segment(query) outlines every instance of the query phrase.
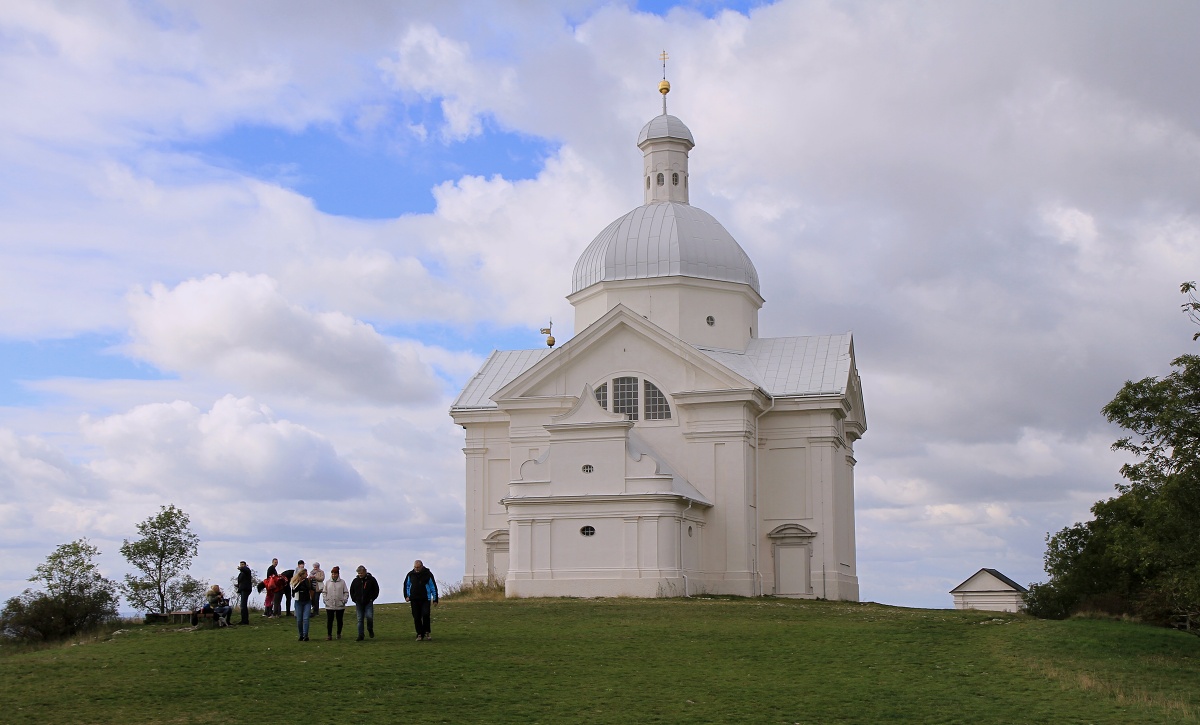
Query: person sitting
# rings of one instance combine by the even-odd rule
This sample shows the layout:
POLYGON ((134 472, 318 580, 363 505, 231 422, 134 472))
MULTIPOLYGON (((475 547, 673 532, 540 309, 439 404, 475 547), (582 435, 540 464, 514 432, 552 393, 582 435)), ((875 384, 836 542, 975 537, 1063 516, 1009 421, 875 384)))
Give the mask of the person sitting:
POLYGON ((203 611, 208 612, 212 612, 217 621, 218 625, 223 627, 231 625, 230 619, 233 609, 224 593, 217 584, 213 584, 206 594, 206 602, 203 611))

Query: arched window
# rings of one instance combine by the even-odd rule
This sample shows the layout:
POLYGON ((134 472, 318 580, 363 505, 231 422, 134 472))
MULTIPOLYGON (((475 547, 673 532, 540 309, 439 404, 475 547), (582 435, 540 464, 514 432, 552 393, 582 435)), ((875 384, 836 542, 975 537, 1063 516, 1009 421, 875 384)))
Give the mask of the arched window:
POLYGON ((648 380, 643 380, 644 389, 643 396, 645 420, 663 420, 671 418, 670 407, 665 396, 660 389, 648 380))
POLYGON ((665 175, 661 172, 657 174, 657 182, 658 186, 663 186, 665 183, 665 175))
POLYGON ((649 175, 647 175, 646 180, 646 187, 648 190, 651 186, 651 180, 649 175))
POLYGON ((676 186, 678 186, 679 182, 679 174, 677 173, 672 173, 672 184, 676 186))
POLYGON ((594 394, 601 407, 614 413, 625 414, 631 420, 672 420, 670 404, 665 394, 653 382, 633 376, 623 376, 607 380, 594 388, 594 394), (611 382, 612 396, 608 396, 611 382))

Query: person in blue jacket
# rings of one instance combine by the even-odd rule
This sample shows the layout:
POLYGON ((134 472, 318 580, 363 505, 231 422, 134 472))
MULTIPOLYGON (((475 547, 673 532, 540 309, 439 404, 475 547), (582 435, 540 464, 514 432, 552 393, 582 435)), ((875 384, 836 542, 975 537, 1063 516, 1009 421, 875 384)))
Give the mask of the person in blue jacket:
POLYGON ((428 569, 424 567, 421 560, 416 560, 412 571, 409 572, 404 581, 404 600, 410 604, 418 641, 432 639, 430 624, 431 606, 438 603, 438 592, 436 583, 433 573, 428 569))

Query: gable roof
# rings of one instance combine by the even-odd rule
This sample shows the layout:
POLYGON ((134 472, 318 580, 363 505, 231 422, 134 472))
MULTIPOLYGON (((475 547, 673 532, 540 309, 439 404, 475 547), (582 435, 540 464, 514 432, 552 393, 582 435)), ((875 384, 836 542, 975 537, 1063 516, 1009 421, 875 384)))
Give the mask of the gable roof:
MULTIPOLYGON (((695 346, 679 341, 736 375, 746 379, 772 397, 791 396, 846 394, 853 362, 852 334, 845 333, 837 335, 767 338, 753 338, 744 352, 695 346)), ((451 406, 452 410, 497 408, 491 396, 541 361, 554 350, 546 349, 494 351, 451 406)), ((644 322, 640 317, 631 316, 635 323, 644 322)))
MULTIPOLYGON (((988 568, 982 568, 974 574, 973 574, 949 592, 956 593, 978 575, 985 572, 1009 587, 1011 590, 1024 593, 1028 591, 1025 587, 1014 581, 996 569, 988 568)), ((989 591, 987 590, 969 590, 972 591, 989 591)), ((997 591, 1006 591, 1004 590, 994 590, 997 591)))
POLYGON ((704 369, 719 380, 724 380, 727 389, 751 389, 756 386, 753 382, 703 353, 697 348, 676 337, 625 306, 618 303, 604 315, 550 354, 533 363, 528 369, 500 388, 494 395, 518 397, 545 376, 556 374, 561 363, 586 354, 589 349, 603 342, 614 329, 622 328, 633 332, 653 345, 657 345, 700 369, 704 369))

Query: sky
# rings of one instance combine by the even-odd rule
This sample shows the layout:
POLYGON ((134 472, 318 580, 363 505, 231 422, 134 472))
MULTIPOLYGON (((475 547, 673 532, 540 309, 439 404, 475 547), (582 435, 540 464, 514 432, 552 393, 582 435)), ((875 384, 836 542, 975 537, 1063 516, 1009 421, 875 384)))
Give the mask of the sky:
POLYGON ((1113 495, 1123 458, 1109 447, 1121 435, 1100 412, 1126 380, 1167 374, 1171 358, 1195 349, 1178 284, 1200 277, 1200 51, 1200 6, 1186 2, 599 2, 591 0, 461 3, 14 1, 0 8, 0 449, 0 599, 16 595, 54 546, 85 536, 102 550, 101 569, 118 580, 129 570, 117 551, 139 523, 169 502, 185 510, 202 542, 192 575, 224 584, 242 558, 261 573, 272 558, 371 568, 391 602, 414 558, 422 558, 445 585, 463 577, 463 435, 446 411, 490 350, 539 347, 547 319, 561 342, 573 335, 568 285, 576 257, 609 222, 642 203, 637 130, 660 110, 661 51, 669 52, 670 110, 693 130, 691 202, 719 219, 756 263, 766 303, 759 318, 764 337, 853 332, 870 428, 855 446, 858 565, 862 599, 904 606, 951 607, 950 589, 984 566, 1024 583, 1041 580, 1045 535, 1088 517, 1092 502, 1113 495))

